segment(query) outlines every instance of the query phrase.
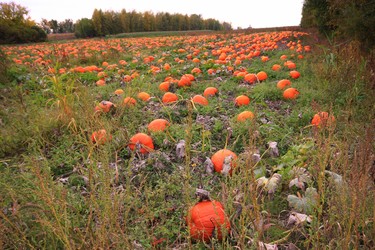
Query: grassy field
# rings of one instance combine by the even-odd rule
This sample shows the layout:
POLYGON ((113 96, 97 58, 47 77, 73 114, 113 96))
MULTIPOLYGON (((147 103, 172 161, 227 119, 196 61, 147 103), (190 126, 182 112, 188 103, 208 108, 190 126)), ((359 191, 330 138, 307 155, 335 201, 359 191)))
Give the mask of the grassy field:
MULTIPOLYGON (((370 249, 374 247, 374 85, 373 59, 362 57, 355 42, 342 47, 330 44, 312 34, 295 30, 257 33, 199 33, 164 36, 71 40, 65 42, 1 47, 0 72, 1 89, 0 198, 0 249, 278 249, 370 249), (230 229, 223 230, 222 240, 219 226, 208 231, 209 241, 198 240, 191 229, 200 223, 186 223, 197 216, 188 213, 192 207, 207 200, 215 200, 222 204, 230 229), (231 150, 236 157, 224 157, 224 168, 231 168, 231 173, 220 170, 212 156, 221 149, 231 150), (287 99, 278 82, 286 78, 299 93, 294 99, 287 99), (219 91, 213 96, 206 96, 207 106, 196 102, 194 96, 203 94, 207 87, 214 87, 219 91), (148 126, 155 119, 166 119, 169 125, 162 131, 150 131, 148 126), (132 136, 143 132, 151 137, 153 144, 134 143, 132 136), (163 84, 178 97, 177 101, 165 103, 163 84), (242 121, 237 118, 242 111, 252 111, 253 117, 242 121), (240 105, 237 98, 242 95, 250 97, 250 104, 240 105), (300 72, 299 78, 291 78, 291 70, 300 72), (105 129, 106 133, 102 138, 93 132, 105 129), (143 98, 139 92, 147 92, 151 98, 143 98), (312 123, 313 118, 322 120, 320 124, 312 123)), ((217 220, 214 213, 209 219, 217 220)))

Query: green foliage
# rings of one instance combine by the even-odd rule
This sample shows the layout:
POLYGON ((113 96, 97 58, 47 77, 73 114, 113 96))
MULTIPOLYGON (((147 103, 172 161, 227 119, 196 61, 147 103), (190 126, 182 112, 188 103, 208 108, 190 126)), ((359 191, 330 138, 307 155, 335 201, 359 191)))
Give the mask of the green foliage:
POLYGON ((305 0, 302 12, 301 27, 306 28, 315 27, 323 34, 331 36, 333 33, 338 39, 347 41, 356 40, 360 42, 363 51, 369 52, 375 47, 375 15, 374 11, 375 7, 375 2, 372 0, 361 0, 357 1, 345 0, 334 0, 330 1, 326 0, 305 0))
POLYGON ((74 25, 75 35, 77 38, 85 38, 92 37, 96 36, 96 33, 92 19, 84 18, 83 19, 79 19, 74 25))

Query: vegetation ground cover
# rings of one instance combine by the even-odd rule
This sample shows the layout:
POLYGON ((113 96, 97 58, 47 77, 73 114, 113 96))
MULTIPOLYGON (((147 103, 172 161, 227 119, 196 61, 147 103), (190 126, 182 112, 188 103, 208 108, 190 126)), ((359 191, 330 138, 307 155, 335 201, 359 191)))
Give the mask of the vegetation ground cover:
POLYGON ((314 35, 298 31, 282 31, 258 33, 211 33, 198 35, 77 40, 52 43, 3 46, 1 100, 1 114, 0 219, 0 246, 11 249, 29 248, 80 249, 112 248, 117 249, 167 249, 242 248, 285 249, 358 248, 369 249, 374 246, 374 218, 373 89, 369 80, 373 75, 366 60, 361 57, 356 42, 339 49, 317 44, 314 35), (220 241, 214 230, 209 241, 195 240, 190 234, 189 211, 192 206, 207 198, 222 203, 231 227, 220 241), (223 165, 231 168, 231 173, 213 171, 213 154, 222 149, 232 150, 237 159, 226 158, 223 165), (152 137, 152 146, 133 143, 132 136, 142 132, 152 137), (166 119, 169 125, 162 131, 150 131, 148 126, 154 119, 166 119), (209 86, 218 90, 214 96, 206 96, 207 105, 193 101, 196 95, 202 95, 209 86), (294 95, 285 95, 278 82, 284 79, 289 80, 294 95), (168 104, 163 97, 166 91, 176 95, 177 101, 168 104), (237 119, 244 110, 253 112, 249 119, 237 119), (240 104, 239 96, 249 96, 250 103, 240 104), (316 114, 322 123, 310 123, 316 114), (297 71, 301 76, 296 76, 290 71, 297 71))

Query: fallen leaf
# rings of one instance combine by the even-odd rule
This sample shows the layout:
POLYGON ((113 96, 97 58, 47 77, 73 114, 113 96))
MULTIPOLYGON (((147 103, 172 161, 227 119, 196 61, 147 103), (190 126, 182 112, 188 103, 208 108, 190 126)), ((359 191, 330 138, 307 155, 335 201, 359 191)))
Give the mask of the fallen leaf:
POLYGON ((292 212, 289 217, 288 220, 287 224, 288 226, 293 225, 298 225, 302 224, 306 222, 311 223, 312 221, 312 217, 309 215, 304 214, 295 212, 292 212))
POLYGON ((270 151, 269 152, 271 157, 274 158, 279 156, 279 152, 277 146, 278 143, 273 141, 268 143, 269 149, 270 151))
POLYGON ((181 159, 185 157, 185 140, 180 140, 176 146, 176 154, 178 159, 181 159))
POLYGON ((222 170, 221 169, 221 173, 225 176, 228 175, 229 171, 230 173, 231 167, 231 162, 233 158, 230 154, 229 156, 225 157, 222 170))
POLYGON ((205 169, 207 174, 208 174, 212 175, 214 172, 214 166, 210 158, 208 157, 206 157, 206 159, 204 163, 205 169))
POLYGON ((196 190, 195 194, 198 198, 199 196, 199 201, 208 200, 210 200, 209 195, 210 195, 209 191, 206 190, 201 188, 196 188, 196 190))

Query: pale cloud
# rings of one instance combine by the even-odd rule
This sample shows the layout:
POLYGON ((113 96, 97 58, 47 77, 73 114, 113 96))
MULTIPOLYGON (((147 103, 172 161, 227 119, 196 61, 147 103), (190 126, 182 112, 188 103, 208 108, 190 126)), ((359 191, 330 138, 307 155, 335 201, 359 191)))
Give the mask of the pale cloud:
POLYGON ((214 18, 220 21, 226 21, 231 23, 234 28, 240 27, 245 28, 251 26, 255 28, 262 27, 274 27, 299 25, 302 11, 303 0, 236 0, 223 1, 213 0, 185 0, 187 1, 169 0, 61 0, 13 0, 18 4, 27 7, 31 18, 38 22, 43 18, 61 21, 69 18, 75 20, 82 18, 91 18, 94 9, 119 11, 124 8, 128 11, 136 10, 138 12, 151 11, 155 13, 159 12, 163 12, 187 14, 200 14, 204 18, 214 18))

